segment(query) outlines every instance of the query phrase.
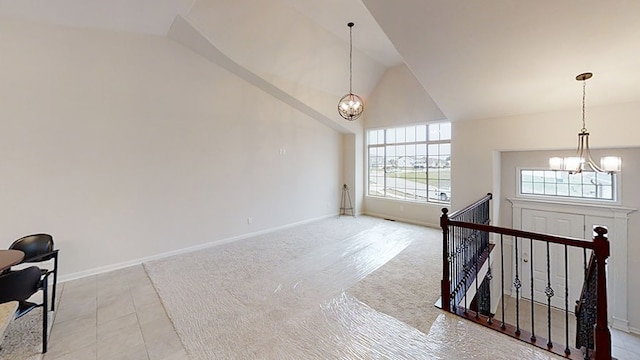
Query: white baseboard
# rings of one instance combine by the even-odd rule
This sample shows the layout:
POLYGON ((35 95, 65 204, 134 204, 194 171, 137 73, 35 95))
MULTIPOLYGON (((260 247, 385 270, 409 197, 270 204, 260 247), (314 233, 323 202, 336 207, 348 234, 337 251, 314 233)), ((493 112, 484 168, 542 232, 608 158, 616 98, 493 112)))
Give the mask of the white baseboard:
POLYGON ((610 327, 619 330, 626 332, 630 332, 629 322, 627 320, 623 319, 619 319, 615 317, 612 317, 610 323, 609 322, 610 327))
POLYGON ((233 237, 214 241, 198 245, 180 249, 127 261, 98 267, 78 272, 65 275, 59 277, 58 282, 64 282, 104 273, 133 266, 152 261, 176 255, 192 252, 226 244, 256 236, 262 235, 281 230, 332 217, 337 217, 338 213, 327 215, 271 228, 259 231, 248 233, 233 237))
POLYGON ((640 335, 640 329, 633 327, 629 327, 628 330, 629 328, 628 332, 631 333, 638 335, 640 335))
POLYGON ((400 217, 392 216, 381 214, 369 212, 363 212, 362 215, 365 215, 384 219, 388 219, 402 222, 412 224, 425 226, 431 228, 440 228, 440 224, 433 224, 426 222, 413 220, 400 217))

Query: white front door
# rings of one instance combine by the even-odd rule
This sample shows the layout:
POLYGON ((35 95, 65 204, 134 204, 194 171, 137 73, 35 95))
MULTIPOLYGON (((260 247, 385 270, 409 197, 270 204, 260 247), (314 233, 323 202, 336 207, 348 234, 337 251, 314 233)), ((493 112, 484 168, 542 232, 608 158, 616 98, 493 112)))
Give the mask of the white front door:
MULTIPOLYGON (((532 242, 528 239, 518 239, 518 266, 522 286, 520 290, 522 298, 531 299, 531 283, 533 279, 533 301, 547 303, 547 294, 552 294, 550 305, 563 309, 567 306, 570 312, 574 310, 575 301, 580 297, 584 276, 584 254, 582 249, 567 247, 565 255, 565 246, 538 241, 532 242), (569 303, 565 303, 566 293, 566 284, 568 284, 569 303), (565 268, 565 256, 569 265, 565 268)), ((522 230, 546 234, 585 239, 585 219, 584 215, 526 209, 522 209, 522 230)))

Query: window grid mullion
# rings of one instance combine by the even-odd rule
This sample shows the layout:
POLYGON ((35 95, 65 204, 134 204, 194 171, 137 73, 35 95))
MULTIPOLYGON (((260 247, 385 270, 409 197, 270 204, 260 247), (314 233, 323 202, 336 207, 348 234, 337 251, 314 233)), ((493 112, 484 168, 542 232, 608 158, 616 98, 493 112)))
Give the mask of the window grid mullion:
MULTIPOLYGON (((383 140, 378 136, 375 144, 368 145, 369 159, 371 165, 372 149, 382 148, 382 163, 378 165, 380 154, 374 151, 376 159, 376 166, 380 166, 374 175, 377 195, 382 197, 409 200, 431 202, 438 202, 449 201, 450 189, 447 196, 442 191, 443 182, 440 178, 443 172, 442 168, 450 168, 450 148, 447 148, 445 155, 441 154, 442 149, 439 145, 451 144, 451 140, 429 140, 429 124, 422 124, 413 126, 374 130, 370 130, 368 134, 374 131, 383 134, 383 140), (429 176, 434 175, 435 186, 430 186, 429 181, 429 176), (436 152, 434 155, 429 149, 430 145, 436 145, 436 152), (379 183, 381 177, 383 185, 381 190, 379 183), (436 195, 435 199, 431 198, 432 192, 436 195), (417 141, 405 141, 408 139, 414 139, 417 141), (419 146, 424 148, 419 150, 419 146), (423 197, 422 192, 426 192, 423 197)), ((369 164, 368 171, 369 187, 367 192, 371 195, 371 184, 373 167, 369 164)), ((450 185, 450 173, 445 182, 450 185)))

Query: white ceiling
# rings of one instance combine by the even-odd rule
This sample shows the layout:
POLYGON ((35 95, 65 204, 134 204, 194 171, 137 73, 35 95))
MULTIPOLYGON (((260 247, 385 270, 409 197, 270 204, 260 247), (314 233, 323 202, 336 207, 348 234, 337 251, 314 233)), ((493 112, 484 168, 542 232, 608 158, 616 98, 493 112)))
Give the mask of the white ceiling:
POLYGON ((68 26, 107 29, 119 31, 165 35, 177 14, 185 15, 196 0, 110 0, 106 1, 94 0, 0 0, 0 16, 20 18, 68 26))
POLYGON ((282 0, 305 16, 311 19, 328 31, 345 40, 349 41, 349 29, 346 23, 353 22, 353 45, 382 64, 389 67, 404 63, 401 57, 398 53, 392 43, 361 1, 357 0, 282 0))
POLYGON ((532 1, 510 0, 486 0, 480 1, 458 0, 405 0, 392 2, 385 0, 362 0, 417 77, 450 120, 483 118, 552 111, 562 109, 579 108, 582 95, 582 84, 575 80, 575 76, 584 72, 594 72, 594 77, 587 82, 587 106, 640 101, 640 1, 634 0, 603 1, 599 0, 540 0, 532 1))
MULTIPOLYGON (((340 38, 348 40, 347 21, 354 21, 354 46, 386 66, 391 66, 405 62, 450 120, 473 119, 578 108, 581 100, 581 84, 574 80, 578 73, 589 71, 595 75, 587 84, 587 107, 640 100, 640 0, 603 1, 599 0, 539 0, 535 1, 503 0, 470 1, 466 0, 281 0, 340 38)), ((0 16, 25 18, 70 26, 99 28, 162 35, 166 34, 176 15, 187 15, 195 2, 217 0, 0 0, 0 16)))

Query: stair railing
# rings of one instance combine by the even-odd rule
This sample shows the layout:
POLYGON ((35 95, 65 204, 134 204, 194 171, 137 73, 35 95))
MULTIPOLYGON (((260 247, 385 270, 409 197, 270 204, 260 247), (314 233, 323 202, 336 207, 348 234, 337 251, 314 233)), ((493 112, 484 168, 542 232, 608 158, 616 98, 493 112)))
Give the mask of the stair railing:
POLYGON ((467 223, 482 224, 488 225, 490 221, 490 210, 489 203, 493 195, 489 193, 483 198, 468 206, 447 216, 448 209, 442 208, 441 226, 446 239, 443 243, 443 279, 441 283, 442 291, 442 305, 444 310, 451 311, 451 305, 455 306, 463 300, 467 309, 467 288, 476 280, 476 286, 478 273, 477 265, 485 258, 489 257, 489 240, 488 233, 462 227, 451 227, 447 225, 452 221, 459 221, 467 223), (450 231, 454 234, 449 236, 450 231))
MULTIPOLYGON (((592 241, 537 233, 489 225, 489 203, 492 194, 488 194, 477 202, 449 216, 446 208, 442 209, 441 224, 443 232, 443 277, 441 283, 441 298, 440 305, 442 309, 454 313, 518 339, 568 358, 580 358, 582 354, 569 344, 569 321, 568 248, 580 248, 585 252, 591 250, 594 258, 596 282, 596 318, 593 334, 595 350, 590 357, 598 360, 611 358, 611 337, 607 321, 606 260, 610 254, 609 242, 606 237, 607 230, 602 227, 594 228, 596 235, 592 241), (515 316, 515 324, 506 324, 505 319, 505 279, 504 248, 505 237, 511 239, 515 247, 515 263, 519 263, 518 244, 522 244, 522 240, 528 240, 532 250, 534 241, 542 242, 546 246, 547 282, 544 292, 547 298, 547 339, 539 338, 535 332, 534 302, 530 300, 531 324, 531 332, 520 328, 520 291, 523 281, 516 265, 512 286, 515 292, 515 316), (563 350, 553 344, 551 333, 552 299, 555 292, 551 283, 549 266, 550 244, 556 244, 564 249, 565 304, 564 309, 565 332, 563 350), (501 285, 500 301, 502 305, 501 322, 493 322, 494 316, 485 316, 467 308, 467 293, 476 291, 483 278, 493 279, 491 253, 494 246, 499 246, 500 260, 499 269, 501 285), (491 235, 497 244, 488 242, 491 235)), ((533 298, 534 281, 531 275, 531 300, 533 298)), ((530 260, 533 274, 533 251, 530 260)))

